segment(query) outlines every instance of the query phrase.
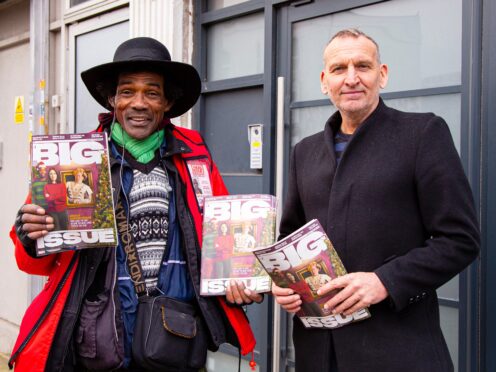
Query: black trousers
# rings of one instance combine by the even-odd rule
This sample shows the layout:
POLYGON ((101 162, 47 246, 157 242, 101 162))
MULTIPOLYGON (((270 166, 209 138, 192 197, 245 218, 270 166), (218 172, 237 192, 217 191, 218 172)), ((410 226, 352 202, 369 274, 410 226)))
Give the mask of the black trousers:
POLYGON ((293 339, 295 351, 295 368, 296 372, 313 372, 317 371, 328 372, 338 372, 332 336, 330 330, 316 329, 306 329, 295 314, 293 321, 293 339))
MULTIPOLYGON (((115 371, 117 372, 150 372, 150 370, 142 368, 134 364, 133 360, 128 368, 122 368, 115 371)), ((165 368, 161 369, 156 369, 152 371, 156 372, 199 372, 203 370, 193 369, 187 369, 181 368, 183 369, 173 368, 165 368)))

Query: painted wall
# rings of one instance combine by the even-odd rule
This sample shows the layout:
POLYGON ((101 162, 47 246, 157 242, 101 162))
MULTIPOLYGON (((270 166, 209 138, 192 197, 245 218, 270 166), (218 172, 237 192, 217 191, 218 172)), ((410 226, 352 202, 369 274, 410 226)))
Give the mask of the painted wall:
MULTIPOLYGON (((3 145, 3 166, 0 171, 0 353, 10 353, 16 339, 22 317, 31 299, 32 277, 19 271, 15 262, 13 246, 9 237, 9 232, 19 208, 23 203, 29 188, 29 146, 28 142, 29 128, 29 104, 32 87, 29 37, 30 19, 30 0, 10 0, 0 5, 0 79, 2 86, 0 93, 0 141, 3 145), (24 121, 20 124, 15 124, 15 96, 24 96, 24 121)), ((132 9, 130 16, 136 26, 132 36, 154 36, 168 45, 175 60, 189 61, 191 57, 192 43, 191 0, 175 0, 163 3, 159 12, 149 12, 155 5, 153 1, 147 0, 142 1, 130 0, 129 4, 132 9), (163 17, 167 18, 167 28, 162 25, 163 17), (150 25, 144 29, 137 24, 150 25)), ((52 28, 50 36, 48 91, 49 104, 46 108, 51 133, 67 130, 60 114, 61 107, 51 107, 51 97, 55 94, 59 95, 59 102, 66 110, 71 101, 65 95, 67 82, 62 78, 67 72, 68 67, 63 58, 67 57, 63 51, 62 45, 69 41, 61 39, 61 26, 56 24, 63 18, 64 0, 50 0, 50 20, 52 28)), ((176 124, 190 126, 190 114, 175 119, 176 124)), ((101 2, 102 13, 111 11, 113 1, 101 2)), ((88 7, 88 18, 98 17, 98 10, 94 10, 98 6, 88 7)), ((116 9, 127 3, 126 1, 117 1, 116 9)), ((71 27, 69 22, 66 29, 62 26, 66 32, 71 27)), ((43 281, 39 278, 36 287, 43 281)))
POLYGON ((9 237, 9 231, 15 218, 17 211, 22 204, 28 190, 28 112, 30 88, 30 53, 29 40, 25 39, 25 33, 29 31, 29 1, 22 1, 4 9, 0 8, 0 79, 2 87, 0 91, 0 141, 3 145, 3 150, 1 154, 3 166, 0 170, 0 291, 0 352, 9 353, 12 348, 18 333, 18 327, 28 303, 29 295, 29 277, 18 270, 14 256, 14 248, 9 237), (25 113, 24 122, 20 124, 14 124, 15 96, 24 96, 24 109, 25 113))

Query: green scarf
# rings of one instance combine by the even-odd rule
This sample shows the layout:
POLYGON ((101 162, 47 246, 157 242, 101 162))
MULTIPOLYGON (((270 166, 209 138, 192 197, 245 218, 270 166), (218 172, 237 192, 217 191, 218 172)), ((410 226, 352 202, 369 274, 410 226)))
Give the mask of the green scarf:
POLYGON ((124 131, 119 123, 115 122, 111 130, 111 138, 119 145, 124 148, 140 163, 145 164, 151 161, 155 155, 155 151, 159 148, 163 141, 164 137, 164 129, 153 133, 147 138, 142 140, 138 140, 131 137, 124 131))

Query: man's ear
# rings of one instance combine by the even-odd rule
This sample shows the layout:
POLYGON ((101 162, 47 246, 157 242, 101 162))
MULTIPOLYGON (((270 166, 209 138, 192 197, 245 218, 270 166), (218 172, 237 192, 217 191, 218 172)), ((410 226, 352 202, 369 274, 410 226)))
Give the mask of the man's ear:
POLYGON ((383 89, 386 87, 388 80, 388 66, 385 64, 381 64, 380 69, 380 88, 383 89))
POLYGON ((327 95, 328 93, 328 88, 324 78, 325 77, 325 73, 323 70, 320 75, 321 91, 324 95, 327 95))
POLYGON ((109 96, 108 98, 108 102, 112 108, 115 108, 115 96, 109 96))

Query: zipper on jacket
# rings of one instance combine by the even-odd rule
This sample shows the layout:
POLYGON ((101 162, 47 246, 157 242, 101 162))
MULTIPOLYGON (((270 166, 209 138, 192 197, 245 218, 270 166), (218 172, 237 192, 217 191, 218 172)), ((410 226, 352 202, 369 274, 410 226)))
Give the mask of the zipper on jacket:
POLYGON ((46 317, 53 306, 66 282, 69 275, 70 274, 75 263, 77 261, 78 255, 75 253, 71 260, 68 267, 61 280, 54 292, 53 296, 49 301, 43 312, 40 316, 38 320, 33 327, 19 347, 9 360, 8 364, 11 369, 13 368, 13 363, 17 357, 23 350, 36 332, 46 317))
MULTIPOLYGON (((176 200, 178 195, 177 191, 178 187, 177 182, 181 182, 184 187, 181 188, 181 194, 183 198, 184 204, 189 225, 193 231, 192 233, 195 246, 195 250, 196 260, 199 265, 201 265, 201 249, 196 232, 196 226, 191 215, 187 202, 187 195, 185 195, 187 192, 186 185, 181 181, 180 177, 179 172, 176 171, 176 200)), ((190 274, 190 277, 195 294, 197 302, 203 317, 215 344, 220 345, 222 337, 219 337, 217 329, 214 330, 208 326, 210 323, 207 319, 209 312, 207 308, 202 304, 201 297, 198 291, 199 289, 195 284, 190 274)), ((184 238, 184 228, 182 225, 181 217, 178 220, 184 238)), ((191 274, 192 271, 190 259, 187 259, 188 269, 191 274)), ((185 248, 186 258, 188 255, 186 245, 184 242, 185 248)), ((201 276, 199 271, 200 281, 199 285, 201 285, 201 276)), ((187 167, 186 163, 184 167, 187 167)), ((175 204, 177 205, 177 199, 175 204)))
POLYGON ((115 249, 111 254, 113 256, 114 260, 114 265, 113 280, 111 292, 111 300, 113 308, 113 328, 117 342, 119 342, 119 338, 116 321, 116 312, 115 293, 115 289, 117 281, 117 254, 115 249))

